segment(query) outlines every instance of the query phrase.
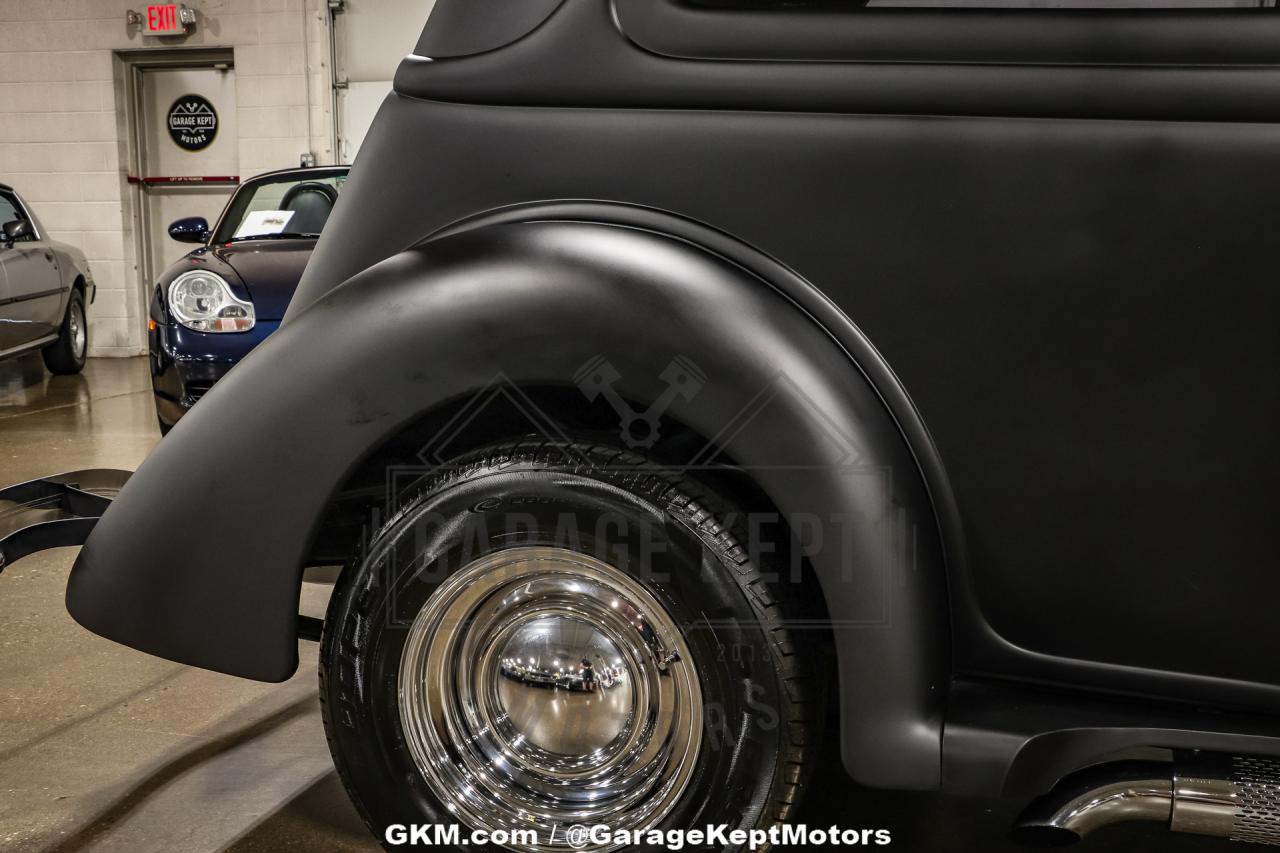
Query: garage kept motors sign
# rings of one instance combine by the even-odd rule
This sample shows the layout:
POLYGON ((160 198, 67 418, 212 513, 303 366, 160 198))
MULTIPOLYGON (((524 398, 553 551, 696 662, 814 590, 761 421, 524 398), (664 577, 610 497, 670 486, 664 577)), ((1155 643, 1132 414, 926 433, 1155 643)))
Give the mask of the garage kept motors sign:
POLYGON ((170 109, 167 120, 169 133, 175 144, 187 151, 198 151, 208 147, 216 136, 219 120, 213 104, 201 95, 187 94, 176 100, 170 109))

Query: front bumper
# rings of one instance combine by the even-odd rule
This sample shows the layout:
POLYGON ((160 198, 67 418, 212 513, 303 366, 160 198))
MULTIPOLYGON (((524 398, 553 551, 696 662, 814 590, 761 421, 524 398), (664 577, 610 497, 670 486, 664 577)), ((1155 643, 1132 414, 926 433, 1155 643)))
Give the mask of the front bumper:
POLYGON ((153 391, 158 415, 161 420, 170 425, 175 423, 220 379, 233 367, 235 363, 169 360, 158 372, 153 358, 153 391))
POLYGON ((176 324, 157 324, 149 331, 149 347, 153 389, 158 416, 166 425, 174 425, 219 380, 264 339, 279 327, 279 320, 259 321, 251 331, 242 333, 216 334, 195 332, 176 324))

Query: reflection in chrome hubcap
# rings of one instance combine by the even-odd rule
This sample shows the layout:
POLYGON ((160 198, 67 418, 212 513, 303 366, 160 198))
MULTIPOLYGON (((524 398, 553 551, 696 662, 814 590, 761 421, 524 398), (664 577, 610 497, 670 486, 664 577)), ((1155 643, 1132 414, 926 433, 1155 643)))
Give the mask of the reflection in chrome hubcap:
POLYGON ((689 780, 701 740, 702 698, 691 655, 678 628, 663 606, 635 579, 599 560, 561 548, 522 547, 489 554, 455 574, 436 590, 413 622, 401 657, 399 707, 404 733, 415 762, 435 794, 463 823, 482 829, 537 829, 539 845, 512 845, 519 849, 547 850, 565 848, 564 830, 572 824, 607 824, 616 830, 652 827, 673 809, 689 780))
POLYGON ((635 675, 625 666, 620 651, 601 630, 581 618, 556 614, 520 623, 500 652, 498 694, 501 706, 514 731, 523 734, 532 745, 560 757, 597 753, 616 741, 631 723, 634 710, 631 684, 635 675))

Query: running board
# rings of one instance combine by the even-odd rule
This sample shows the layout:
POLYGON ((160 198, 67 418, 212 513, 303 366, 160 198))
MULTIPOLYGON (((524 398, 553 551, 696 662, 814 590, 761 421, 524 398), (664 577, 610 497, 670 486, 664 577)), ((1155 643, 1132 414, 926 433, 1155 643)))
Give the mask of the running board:
POLYGON ((132 473, 114 469, 90 469, 45 477, 0 489, 0 571, 27 555, 50 548, 82 545, 101 516, 132 473))

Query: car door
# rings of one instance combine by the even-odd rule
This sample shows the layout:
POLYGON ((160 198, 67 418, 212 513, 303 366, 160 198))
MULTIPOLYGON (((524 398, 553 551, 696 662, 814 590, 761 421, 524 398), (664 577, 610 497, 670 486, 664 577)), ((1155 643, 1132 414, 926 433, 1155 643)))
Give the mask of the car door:
POLYGON ((47 239, 16 195, 7 191, 0 191, 0 225, 17 220, 32 222, 33 233, 11 243, 7 241, 0 242, 0 262, 5 270, 7 303, 3 307, 4 325, 3 338, 5 350, 55 334, 60 321, 63 288, 55 254, 47 239))
POLYGON ((17 336, 14 323, 10 322, 11 301, 2 253, 0 253, 0 355, 16 344, 17 336))

